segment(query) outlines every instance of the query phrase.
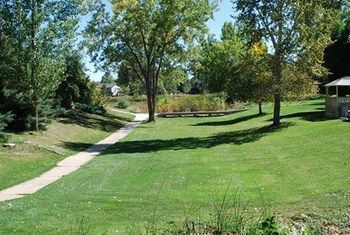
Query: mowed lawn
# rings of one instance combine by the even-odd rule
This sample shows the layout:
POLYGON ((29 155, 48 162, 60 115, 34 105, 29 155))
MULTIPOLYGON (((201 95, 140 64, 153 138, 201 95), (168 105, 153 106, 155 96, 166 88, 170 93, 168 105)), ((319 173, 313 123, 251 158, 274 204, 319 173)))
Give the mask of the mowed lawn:
POLYGON ((14 149, 5 148, 0 144, 0 190, 19 183, 37 176, 53 167, 61 160, 101 140, 117 130, 127 121, 132 119, 132 115, 116 114, 110 114, 102 116, 84 113, 79 113, 75 116, 70 118, 65 118, 57 119, 50 125, 46 131, 37 132, 26 132, 14 134, 10 142, 17 144, 14 149), (86 143, 86 146, 72 146, 71 143, 76 141, 82 141, 86 143))
MULTIPOLYGON (((76 172, 53 184, 36 194, 20 199, 0 204, 0 233, 76 233, 89 231, 93 234, 100 233, 122 233, 148 221, 155 220, 162 224, 168 221, 183 221, 187 216, 207 218, 212 211, 215 198, 223 195, 231 180, 230 193, 238 189, 242 192, 243 199, 249 201, 252 209, 262 207, 265 201, 272 213, 288 217, 301 214, 311 214, 327 218, 349 218, 341 216, 350 212, 350 123, 324 118, 324 104, 321 99, 302 103, 283 104, 283 126, 277 130, 270 127, 271 107, 266 108, 267 114, 262 116, 256 115, 256 108, 222 117, 158 119, 156 123, 142 125, 122 141, 76 172)), ((85 146, 87 142, 83 140, 65 144, 74 147, 85 146)))

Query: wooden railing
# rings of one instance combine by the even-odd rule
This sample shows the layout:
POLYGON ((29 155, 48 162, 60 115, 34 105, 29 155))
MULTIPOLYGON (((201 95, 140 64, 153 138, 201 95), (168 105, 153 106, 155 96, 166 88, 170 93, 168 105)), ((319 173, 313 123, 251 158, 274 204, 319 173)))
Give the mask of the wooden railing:
POLYGON ((209 116, 222 116, 235 113, 238 112, 244 111, 246 109, 236 109, 238 110, 222 111, 207 111, 189 112, 174 112, 158 113, 157 116, 162 117, 188 117, 193 116, 191 117, 209 116))

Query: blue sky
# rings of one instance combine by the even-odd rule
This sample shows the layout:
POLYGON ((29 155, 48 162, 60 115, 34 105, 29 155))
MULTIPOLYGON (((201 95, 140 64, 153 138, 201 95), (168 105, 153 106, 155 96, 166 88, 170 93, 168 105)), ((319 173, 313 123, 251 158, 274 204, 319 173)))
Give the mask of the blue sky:
MULTIPOLYGON (((219 7, 218 11, 214 13, 214 19, 209 21, 207 24, 209 28, 211 33, 215 34, 218 38, 220 36, 221 32, 221 28, 224 22, 227 21, 232 21, 232 17, 231 16, 233 13, 233 4, 229 1, 231 0, 222 0, 219 6, 219 7)), ((101 71, 95 71, 95 67, 94 66, 90 61, 89 57, 87 55, 84 59, 84 62, 88 70, 87 73, 90 77, 91 80, 95 81, 99 81, 104 73, 101 71)), ((79 28, 84 28, 88 19, 88 17, 84 17, 81 22, 81 27, 79 28)))

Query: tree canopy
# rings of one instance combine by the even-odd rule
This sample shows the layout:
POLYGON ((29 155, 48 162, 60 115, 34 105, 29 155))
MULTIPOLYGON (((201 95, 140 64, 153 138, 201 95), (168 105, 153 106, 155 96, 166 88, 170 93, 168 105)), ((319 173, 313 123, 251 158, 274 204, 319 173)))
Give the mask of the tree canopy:
POLYGON ((206 30, 205 22, 211 18, 214 8, 214 3, 209 0, 181 0, 177 1, 167 0, 163 0, 131 1, 127 0, 117 1, 110 1, 112 11, 108 13, 101 1, 95 0, 93 6, 94 13, 93 18, 86 30, 87 40, 89 51, 97 61, 104 62, 104 66, 116 65, 123 61, 125 61, 142 83, 145 89, 148 99, 149 121, 155 121, 155 104, 159 78, 165 58, 171 58, 171 56, 179 52, 184 52, 187 45, 192 43, 196 37, 202 34, 206 30))
MULTIPOLYGON (((271 61, 270 70, 274 78, 273 90, 274 88, 274 116, 273 121, 274 125, 280 125, 281 102, 283 98, 283 91, 282 80, 288 81, 289 77, 284 77, 285 74, 284 69, 291 68, 295 71, 302 71, 309 76, 303 76, 303 78, 312 78, 316 76, 323 76, 327 71, 323 66, 323 52, 325 47, 331 43, 330 33, 337 14, 337 10, 335 6, 339 1, 333 1, 321 0, 315 1, 293 0, 274 0, 270 1, 254 0, 239 0, 235 2, 235 7, 238 13, 237 19, 242 27, 246 37, 250 39, 250 42, 258 42, 262 40, 269 46, 269 53, 271 53, 271 61)), ((296 82, 292 78, 290 82, 296 82)))
MULTIPOLYGON (((1 45, 0 74, 4 89, 1 90, 2 98, 13 101, 15 100, 19 107, 26 107, 31 110, 31 114, 25 118, 30 120, 34 115, 35 124, 33 125, 37 131, 39 128, 39 115, 44 115, 45 108, 52 97, 60 81, 60 76, 63 70, 64 58, 65 52, 72 48, 75 39, 79 13, 79 1, 75 0, 60 1, 58 0, 10 0, 8 1, 1 1, 0 6, 1 45)), ((18 116, 26 116, 21 113, 22 108, 19 108, 18 116)), ((10 107, 2 107, 6 111, 10 107)))

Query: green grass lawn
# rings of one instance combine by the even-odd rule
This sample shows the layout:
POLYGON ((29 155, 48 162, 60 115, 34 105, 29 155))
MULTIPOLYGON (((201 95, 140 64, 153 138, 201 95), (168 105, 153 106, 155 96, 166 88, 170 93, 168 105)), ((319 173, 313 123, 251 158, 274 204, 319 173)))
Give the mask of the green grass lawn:
POLYGON ((74 148, 68 143, 75 142, 85 142, 87 146, 97 142, 107 136, 121 127, 125 121, 129 120, 133 117, 123 114, 109 114, 105 116, 101 116, 83 113, 79 113, 76 117, 55 120, 49 127, 47 131, 37 133, 33 132, 26 132, 13 135, 11 142, 16 144, 16 149, 8 149, 0 146, 0 189, 3 189, 39 175, 49 169, 55 166, 57 162, 79 151, 83 150, 83 146, 74 148))
MULTIPOLYGON (((36 194, 17 200, 0 204, 0 233, 73 233, 88 230, 93 234, 113 233, 124 232, 127 228, 136 226, 154 218, 160 222, 185 220, 187 214, 193 217, 201 215, 205 218, 213 211, 213 203, 216 196, 222 196, 231 180, 230 192, 240 189, 244 201, 249 199, 251 208, 262 208, 262 197, 274 214, 289 217, 300 214, 311 214, 323 217, 339 218, 348 223, 350 218, 342 215, 350 213, 350 144, 350 123, 325 118, 323 114, 324 103, 320 100, 310 102, 286 104, 283 107, 283 125, 279 130, 269 127, 271 116, 271 107, 266 107, 267 115, 256 115, 256 109, 221 117, 158 119, 157 123, 145 124, 141 126, 123 140, 76 172, 53 184, 36 194)), ((86 146, 86 139, 66 141, 66 146, 86 146)))

